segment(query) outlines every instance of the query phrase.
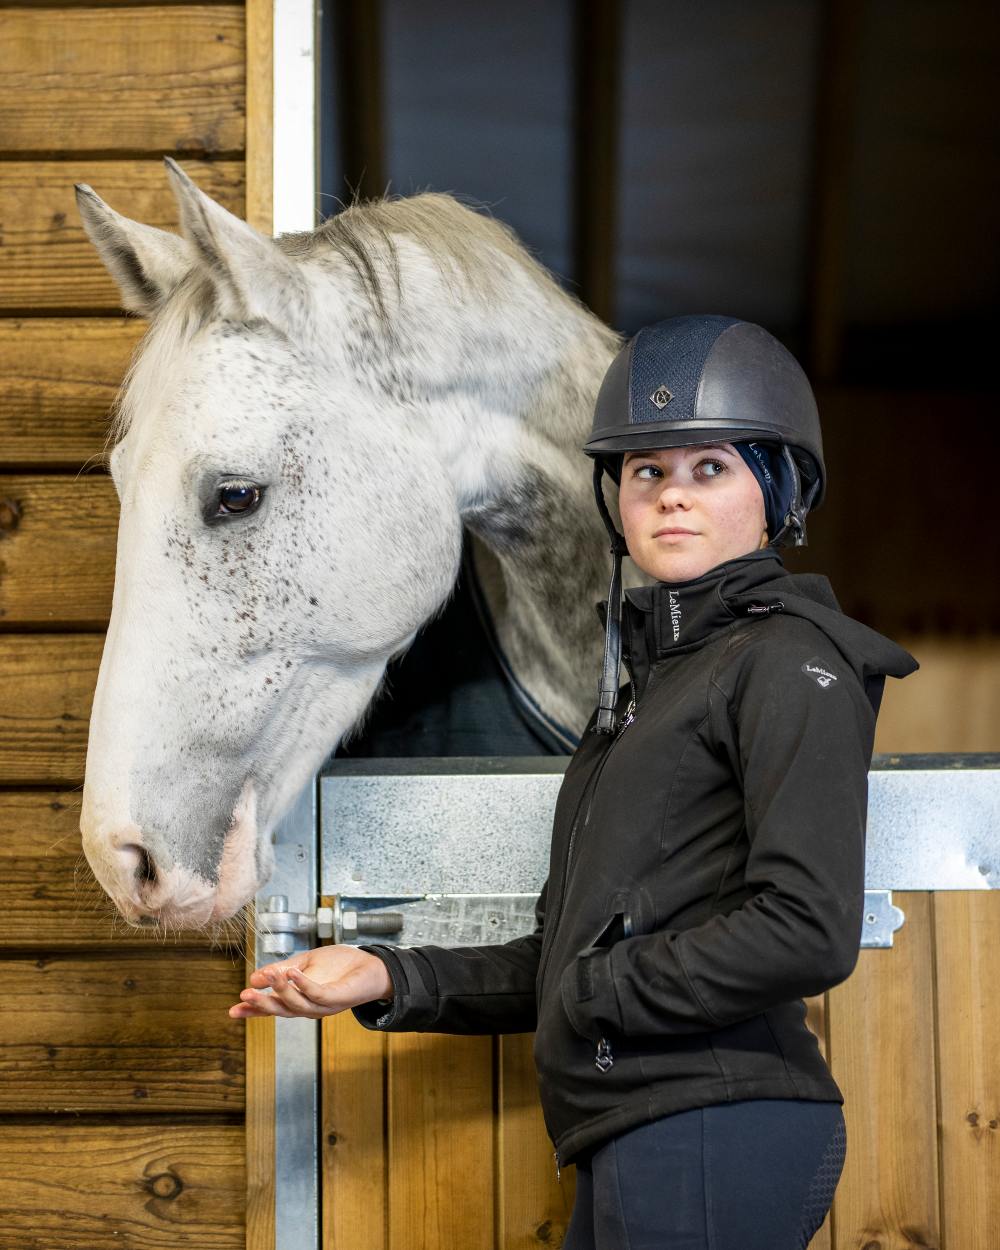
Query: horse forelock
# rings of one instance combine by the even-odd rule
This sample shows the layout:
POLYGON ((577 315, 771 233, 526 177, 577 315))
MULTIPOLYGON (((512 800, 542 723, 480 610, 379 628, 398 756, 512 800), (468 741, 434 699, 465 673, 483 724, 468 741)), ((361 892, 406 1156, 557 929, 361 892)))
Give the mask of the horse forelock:
POLYGON ((163 377, 181 350, 191 342, 198 331, 211 322, 218 312, 218 300, 215 286, 207 272, 200 268, 193 268, 182 280, 152 321, 149 328, 136 348, 113 407, 105 448, 105 452, 125 436, 143 413, 152 407, 152 397, 161 384, 163 377))

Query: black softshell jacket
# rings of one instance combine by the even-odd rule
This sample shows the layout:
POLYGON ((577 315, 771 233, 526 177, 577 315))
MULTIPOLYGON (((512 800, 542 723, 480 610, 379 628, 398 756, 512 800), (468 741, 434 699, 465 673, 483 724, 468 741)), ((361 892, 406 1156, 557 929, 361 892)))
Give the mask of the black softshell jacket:
POLYGON ((886 675, 904 676, 918 666, 904 650, 841 612, 825 577, 787 574, 776 550, 767 549, 726 563, 690 582, 627 590, 623 618, 625 661, 633 678, 618 701, 624 726, 614 737, 593 732, 593 718, 568 766, 555 808, 549 875, 538 900, 535 932, 501 945, 457 948, 364 946, 387 963, 395 987, 391 1007, 372 1003, 353 1009, 368 1028, 467 1034, 532 1031, 544 1120, 562 1165, 627 1129, 680 1110, 756 1097, 844 1101, 806 1022, 804 999, 846 980, 857 963, 862 927, 867 786, 876 717, 886 675))

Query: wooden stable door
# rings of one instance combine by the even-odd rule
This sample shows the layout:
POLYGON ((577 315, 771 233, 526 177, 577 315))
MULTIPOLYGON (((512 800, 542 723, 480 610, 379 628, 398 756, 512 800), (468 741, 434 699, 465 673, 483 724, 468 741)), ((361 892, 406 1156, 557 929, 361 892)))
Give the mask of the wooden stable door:
MULTIPOLYGON (((824 995, 808 1000, 809 1021, 845 1097, 847 1158, 832 1210, 811 1245, 819 1250, 1000 1250, 1000 1004, 995 993, 996 952, 1000 949, 1000 893, 896 892, 892 900, 906 915, 890 949, 863 949, 853 976, 824 995)), ((373 1033, 347 1013, 322 1024, 322 1247, 327 1250, 533 1250, 561 1245, 574 1203, 575 1168, 564 1168, 559 1183, 538 1104, 530 1034, 495 1038, 373 1033)))
POLYGON ((529 1033, 494 1038, 415 1034, 379 1034, 365 1029, 348 1013, 324 1021, 322 1055, 323 1248, 333 1250, 356 1246, 363 1229, 366 1250, 453 1250, 492 1250, 496 1247, 560 1246, 574 1204, 575 1168, 564 1168, 557 1183, 551 1144, 542 1124, 529 1033))

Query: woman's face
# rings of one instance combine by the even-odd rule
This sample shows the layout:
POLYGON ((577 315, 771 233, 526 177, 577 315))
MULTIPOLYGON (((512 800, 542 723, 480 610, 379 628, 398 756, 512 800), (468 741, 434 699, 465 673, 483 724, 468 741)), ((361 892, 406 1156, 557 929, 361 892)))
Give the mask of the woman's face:
POLYGON ((622 467, 619 502, 624 534, 631 558, 640 569, 660 581, 677 582, 696 578, 724 561, 758 550, 767 543, 764 500, 756 478, 730 442, 625 453, 622 467))

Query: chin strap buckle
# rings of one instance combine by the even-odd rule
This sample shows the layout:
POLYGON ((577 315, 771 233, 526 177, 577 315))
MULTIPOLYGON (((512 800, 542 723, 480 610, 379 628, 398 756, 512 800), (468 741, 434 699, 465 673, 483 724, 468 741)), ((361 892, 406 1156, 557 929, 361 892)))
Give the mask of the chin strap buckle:
POLYGON ((594 730, 599 733, 614 734, 617 727, 616 709, 618 700, 621 656, 621 560, 628 552, 624 537, 618 532, 608 510, 602 488, 603 465, 600 457, 596 457, 594 467, 594 490, 599 510, 611 541, 612 568, 607 607, 603 663, 598 692, 597 713, 594 730))
POLYGON ((786 544, 797 547, 807 545, 806 524, 805 520, 809 505, 803 498, 800 472, 788 444, 782 444, 781 449, 782 456, 790 470, 794 486, 792 497, 780 531, 770 541, 768 545, 775 547, 786 544))

